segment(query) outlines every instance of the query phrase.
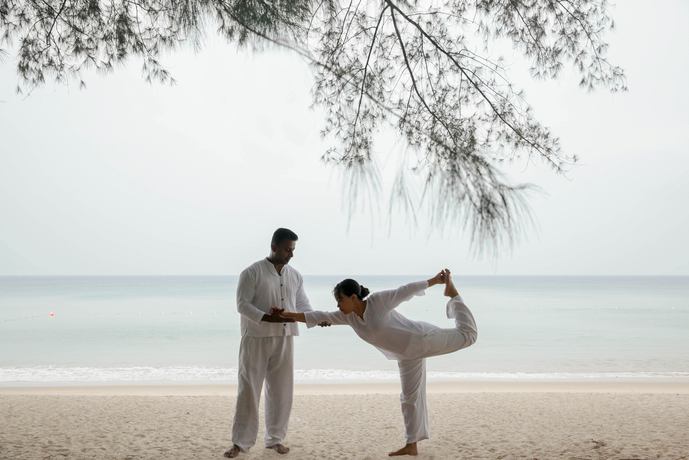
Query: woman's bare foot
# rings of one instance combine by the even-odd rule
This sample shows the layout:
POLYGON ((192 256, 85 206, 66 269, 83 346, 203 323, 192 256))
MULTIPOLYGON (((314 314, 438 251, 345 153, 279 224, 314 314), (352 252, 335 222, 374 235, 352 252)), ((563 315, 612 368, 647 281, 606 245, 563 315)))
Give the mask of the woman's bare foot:
POLYGON ((278 453, 281 454, 287 454, 290 450, 290 449, 282 444, 279 443, 268 447, 266 448, 274 450, 278 453))
POLYGON ((445 286, 444 295, 453 298, 459 294, 452 280, 450 270, 448 269, 443 270, 444 274, 445 286))
POLYGON ((241 451, 241 448, 235 444, 231 448, 224 452, 224 457, 230 458, 234 458, 238 456, 241 451))
POLYGON ((409 443, 407 444, 402 448, 396 451, 392 452, 391 452, 387 455, 391 456, 396 456, 409 455, 414 456, 418 455, 417 447, 417 443, 415 442, 413 443, 409 443))

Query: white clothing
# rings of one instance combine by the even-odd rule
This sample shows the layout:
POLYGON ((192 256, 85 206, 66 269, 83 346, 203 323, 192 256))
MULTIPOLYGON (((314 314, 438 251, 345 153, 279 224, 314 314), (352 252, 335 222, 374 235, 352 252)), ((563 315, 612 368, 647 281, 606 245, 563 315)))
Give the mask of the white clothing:
POLYGON ((266 258, 253 264, 241 272, 237 288, 237 309, 241 316, 241 336, 265 337, 299 335, 297 323, 275 323, 261 321, 263 315, 268 314, 272 307, 278 307, 290 311, 311 311, 310 304, 303 287, 303 280, 301 274, 295 269, 288 265, 284 266, 279 274, 273 264, 266 258))
POLYGON ((232 442, 245 451, 255 444, 258 430, 258 418, 259 402, 264 379, 266 383, 265 390, 265 446, 269 447, 282 442, 285 437, 292 405, 293 389, 293 340, 292 336, 280 337, 263 337, 243 336, 240 345, 238 383, 238 394, 235 415, 232 430, 232 442))
POLYGON ((426 280, 405 285, 397 289, 375 292, 367 298, 366 308, 362 319, 354 313, 346 314, 340 311, 332 312, 309 311, 305 312, 306 325, 313 326, 322 322, 328 322, 334 325, 349 324, 357 335, 380 350, 388 359, 401 360, 415 359, 453 352, 470 345, 476 340, 476 325, 473 317, 460 296, 456 296, 448 302, 447 311, 448 318, 456 318, 456 328, 444 329, 426 322, 410 320, 395 310, 398 305, 416 295, 423 295, 428 285, 426 280))
POLYGON ((270 312, 272 306, 294 311, 310 311, 311 307, 304 291, 302 277, 297 270, 285 264, 279 274, 270 260, 264 259, 251 265, 240 274, 237 290, 237 309, 241 316, 241 335, 238 369, 238 393, 231 441, 245 451, 255 444, 258 427, 258 410, 261 390, 265 379, 265 397, 266 447, 281 443, 285 437, 292 404, 293 390, 293 347, 292 336, 299 334, 297 323, 276 323, 261 321, 264 315, 270 312))
MULTIPOLYGON (((426 390, 426 358, 418 358, 407 360, 398 360, 401 383, 401 393, 400 397, 401 407, 405 424, 406 442, 411 443, 430 438, 429 429, 426 390)), ((424 349, 431 356, 453 352, 470 345, 476 341, 476 327, 470 312, 462 302, 460 297, 458 296, 448 301, 446 309, 448 318, 454 318, 458 329, 439 329, 428 336, 424 349), (466 332, 459 332, 463 327, 466 332)))
POLYGON ((409 360, 402 360, 398 361, 401 385, 400 403, 405 425, 406 443, 411 443, 420 441, 429 438, 429 429, 428 414, 426 398, 426 363, 424 358, 409 360))
POLYGON ((314 311, 304 313, 307 324, 317 324, 326 320, 332 324, 349 324, 362 339, 378 348, 387 358, 398 360, 401 383, 400 401, 405 424, 406 442, 412 443, 429 438, 427 405, 426 400, 426 371, 425 358, 453 352, 469 346, 476 342, 477 334, 476 325, 472 314, 459 295, 449 300, 446 307, 447 317, 455 319, 455 328, 444 329, 429 323, 410 320, 394 310, 400 303, 409 299, 414 295, 421 295, 428 286, 426 281, 407 284, 397 289, 373 293, 367 299, 366 308, 362 319, 354 313, 346 314, 340 311, 327 313, 314 311))

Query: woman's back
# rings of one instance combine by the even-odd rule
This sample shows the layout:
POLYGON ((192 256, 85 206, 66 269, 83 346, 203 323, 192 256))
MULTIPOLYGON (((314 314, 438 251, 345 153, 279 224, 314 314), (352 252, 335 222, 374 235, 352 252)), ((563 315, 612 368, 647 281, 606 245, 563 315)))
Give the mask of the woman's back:
POLYGON ((426 322, 411 320, 394 309, 398 304, 416 295, 422 295, 427 285, 424 281, 403 286, 397 290, 382 291, 371 294, 368 298, 366 308, 362 319, 355 314, 346 315, 354 317, 347 321, 352 327, 359 337, 379 349, 387 358, 396 360, 416 358, 420 351, 418 345, 425 335, 441 328, 426 322))

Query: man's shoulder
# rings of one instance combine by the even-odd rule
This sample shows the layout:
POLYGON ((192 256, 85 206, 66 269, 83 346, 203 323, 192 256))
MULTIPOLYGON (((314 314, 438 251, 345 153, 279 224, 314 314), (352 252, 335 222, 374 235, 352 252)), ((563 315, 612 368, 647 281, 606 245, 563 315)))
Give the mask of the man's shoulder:
POLYGON ((295 277, 299 279, 300 281, 303 278, 301 274, 297 269, 290 265, 286 265, 285 268, 287 268, 290 275, 295 277))
POLYGON ((242 273, 255 273, 260 272, 264 265, 265 265, 266 259, 262 259, 253 263, 247 267, 243 270, 242 269, 242 273))

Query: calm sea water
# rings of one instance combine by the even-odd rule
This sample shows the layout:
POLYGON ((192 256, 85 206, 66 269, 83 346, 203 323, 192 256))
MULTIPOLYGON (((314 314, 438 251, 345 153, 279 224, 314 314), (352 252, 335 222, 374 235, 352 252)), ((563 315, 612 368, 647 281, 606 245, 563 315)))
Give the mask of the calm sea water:
MULTIPOLYGON (((74 383, 193 382, 235 382, 240 333, 235 301, 236 277, 0 277, 0 385, 74 383)), ((458 277, 456 281, 478 324, 479 340, 475 346, 456 353, 427 360, 430 379, 689 379, 689 277, 458 277)), ((348 326, 308 329, 301 326, 301 335, 295 339, 295 367, 298 382, 397 380, 396 362, 386 360, 380 352, 360 340, 348 326)), ((452 323, 444 317, 444 300, 440 286, 400 306, 400 311, 409 317, 451 328, 452 323)), ((330 291, 341 276, 305 276, 305 285, 314 309, 335 310, 330 291)), ((395 287, 424 277, 410 276, 367 276, 359 280, 373 290, 395 287)))

